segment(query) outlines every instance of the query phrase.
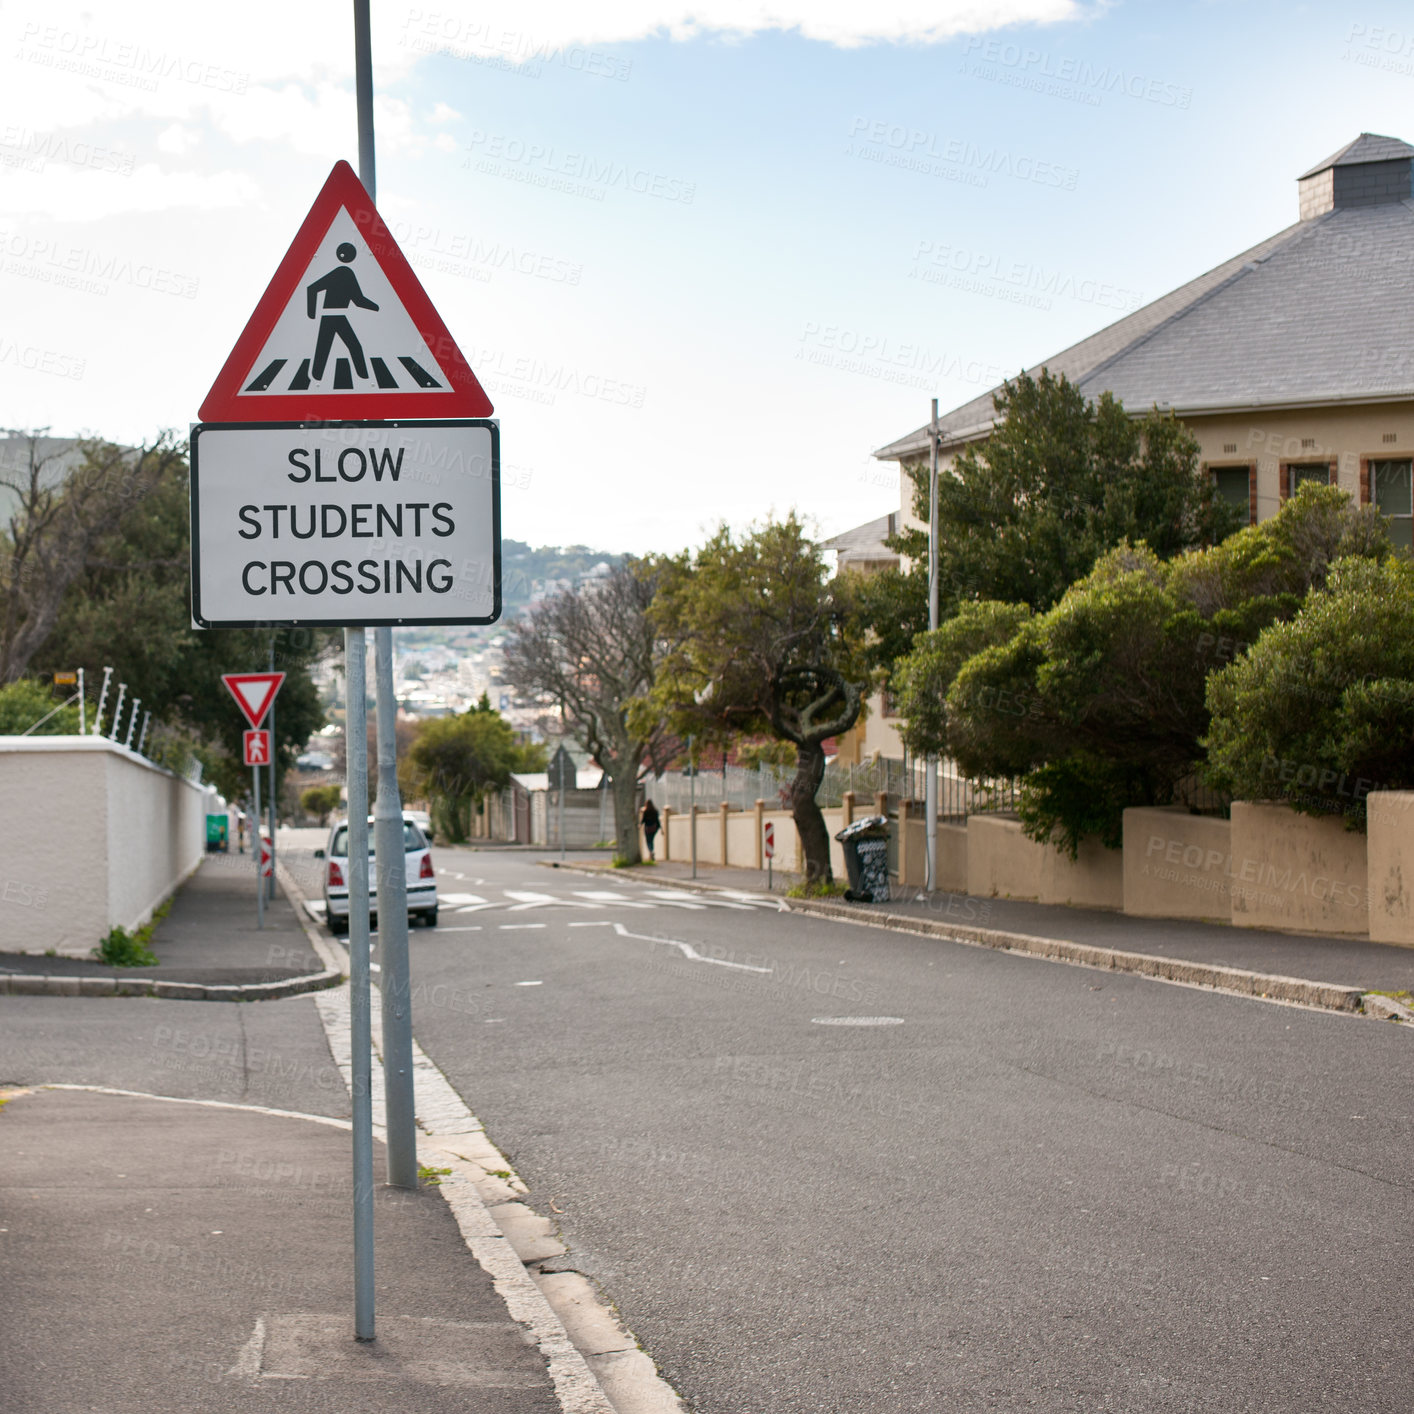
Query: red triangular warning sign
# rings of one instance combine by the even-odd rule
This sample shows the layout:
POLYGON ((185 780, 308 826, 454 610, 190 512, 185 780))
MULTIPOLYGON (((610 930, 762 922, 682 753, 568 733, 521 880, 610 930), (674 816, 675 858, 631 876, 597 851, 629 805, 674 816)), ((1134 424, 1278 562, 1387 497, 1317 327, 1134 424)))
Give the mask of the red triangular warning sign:
POLYGON ((258 728, 286 676, 283 672, 272 673, 222 674, 222 681, 234 698, 253 729, 258 728))
POLYGON ((492 405, 352 168, 343 160, 336 164, 200 409, 202 421, 301 421, 309 419, 483 418, 492 414, 492 405))

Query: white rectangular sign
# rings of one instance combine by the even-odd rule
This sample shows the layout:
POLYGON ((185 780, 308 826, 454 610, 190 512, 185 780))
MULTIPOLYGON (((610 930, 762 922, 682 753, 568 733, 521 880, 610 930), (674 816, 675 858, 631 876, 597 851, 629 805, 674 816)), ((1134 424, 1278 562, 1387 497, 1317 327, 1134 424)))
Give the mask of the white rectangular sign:
POLYGON ((501 612, 499 428, 493 420, 399 422, 213 423, 196 425, 191 433, 191 494, 194 622, 201 627, 482 624, 494 622, 501 612))

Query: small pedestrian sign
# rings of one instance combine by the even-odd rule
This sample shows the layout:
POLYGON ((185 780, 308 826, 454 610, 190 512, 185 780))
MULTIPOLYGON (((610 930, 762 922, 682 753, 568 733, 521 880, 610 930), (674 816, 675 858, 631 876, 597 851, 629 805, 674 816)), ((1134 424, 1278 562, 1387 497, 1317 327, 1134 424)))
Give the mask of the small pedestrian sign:
POLYGON ((350 165, 340 161, 334 168, 201 407, 200 416, 206 422, 294 422, 312 419, 486 418, 494 411, 491 403, 350 165))
POLYGON ((244 764, 248 766, 264 766, 270 763, 270 734, 268 730, 247 730, 243 733, 244 749, 244 764))

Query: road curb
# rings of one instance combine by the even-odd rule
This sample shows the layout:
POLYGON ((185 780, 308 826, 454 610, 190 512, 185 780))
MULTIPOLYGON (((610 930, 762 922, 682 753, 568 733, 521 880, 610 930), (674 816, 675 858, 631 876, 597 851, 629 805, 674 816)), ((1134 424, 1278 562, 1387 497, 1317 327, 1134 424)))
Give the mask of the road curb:
POLYGON ((337 985, 343 980, 343 973, 332 968, 305 976, 266 983, 230 984, 209 984, 122 977, 57 976, 16 974, 0 975, 0 995, 32 995, 89 997, 142 996, 173 1000, 242 1002, 283 999, 337 985))
POLYGON ((1128 973, 1254 998, 1284 1002, 1353 1014, 1361 1012, 1366 993, 1360 988, 1120 950, 1062 940, 947 923, 908 915, 860 912, 852 908, 819 900, 788 900, 788 910, 866 926, 937 937, 962 944, 1034 956, 1095 969, 1128 973))
MULTIPOLYGON (((860 907, 809 899, 782 899, 786 911, 882 929, 937 937, 961 944, 1033 956, 1068 964, 1147 977, 1249 998, 1288 1003, 1403 1022, 1414 1022, 1414 1011, 1393 999, 1355 987, 1076 943, 1070 941, 942 922, 910 915, 865 911, 860 907)), ((664 879, 654 881, 669 888, 720 894, 722 888, 703 881, 664 879)), ((610 870, 580 865, 577 871, 601 876, 610 870)), ((574 865, 551 865, 546 866, 575 869, 574 865)))

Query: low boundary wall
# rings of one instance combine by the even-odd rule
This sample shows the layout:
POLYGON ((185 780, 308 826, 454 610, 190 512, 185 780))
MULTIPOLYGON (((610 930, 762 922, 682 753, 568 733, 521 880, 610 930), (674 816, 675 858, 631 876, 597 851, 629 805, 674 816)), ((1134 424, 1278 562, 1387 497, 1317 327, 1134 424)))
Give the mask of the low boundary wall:
POLYGON ((149 920, 154 909, 200 864, 205 852, 205 816, 212 793, 104 737, 76 736, 0 737, 0 949, 86 956, 115 925, 134 930, 149 920))

